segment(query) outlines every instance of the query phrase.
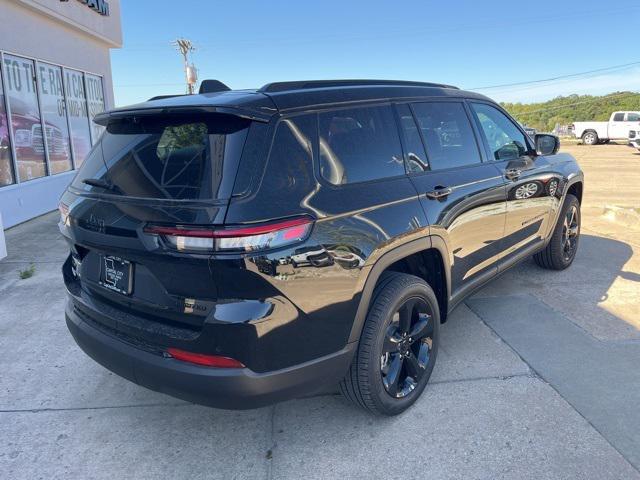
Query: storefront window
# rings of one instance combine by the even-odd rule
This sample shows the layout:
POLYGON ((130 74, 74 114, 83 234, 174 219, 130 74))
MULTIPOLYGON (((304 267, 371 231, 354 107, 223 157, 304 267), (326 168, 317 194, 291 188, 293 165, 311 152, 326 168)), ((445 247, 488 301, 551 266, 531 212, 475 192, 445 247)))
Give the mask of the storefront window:
POLYGON ((103 77, 44 62, 4 53, 0 67, 0 187, 73 170, 81 165, 91 149, 103 133, 104 127, 94 123, 92 118, 105 110, 103 77))
POLYGON ((5 55, 4 59, 5 81, 6 79, 5 92, 10 107, 11 117, 10 125, 12 129, 18 168, 18 175, 21 182, 47 175, 44 150, 44 146, 36 86, 34 79, 34 61, 10 55, 5 55))
POLYGON ((44 63, 38 63, 38 75, 40 86, 42 113, 44 121, 51 174, 61 173, 72 169, 71 154, 69 138, 69 130, 67 122, 62 74, 62 68, 44 63))
POLYGON ((5 107, 5 102, 4 93, 1 75, 0 76, 0 187, 14 183, 14 178, 12 165, 11 150, 10 146, 8 125, 5 107))
POLYGON ((64 84, 67 100, 67 109, 71 134, 72 149, 76 168, 80 166, 91 149, 91 141, 87 111, 87 106, 84 85, 83 73, 68 69, 64 69, 64 84))
POLYGON ((103 112, 105 108, 102 78, 91 74, 85 74, 86 88, 88 108, 91 128, 92 143, 95 144, 104 130, 104 127, 93 122, 93 118, 99 113, 103 112))

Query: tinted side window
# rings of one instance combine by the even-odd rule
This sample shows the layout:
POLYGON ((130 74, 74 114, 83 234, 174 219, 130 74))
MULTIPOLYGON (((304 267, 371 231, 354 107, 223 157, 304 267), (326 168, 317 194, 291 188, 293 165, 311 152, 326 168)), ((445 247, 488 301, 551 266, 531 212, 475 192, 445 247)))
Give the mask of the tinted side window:
POLYGON ((525 136, 508 117, 495 107, 485 104, 473 103, 472 108, 478 118, 482 132, 489 147, 491 158, 501 161, 516 159, 527 154, 529 149, 525 136))
POLYGON ((419 132, 409 105, 403 104, 397 106, 398 113, 400 118, 400 123, 406 149, 405 151, 408 170, 410 172, 421 172, 429 170, 429 166, 428 161, 421 138, 420 132, 419 132))
POLYGON ((431 169, 434 170, 450 168, 480 163, 481 159, 471 126, 462 103, 446 102, 412 104, 416 118, 423 137, 431 169))
POLYGON ((613 121, 624 121, 624 113, 620 112, 619 113, 615 113, 614 116, 613 121))
POLYGON ((261 188, 266 191, 277 192, 283 195, 291 195, 293 191, 309 192, 313 181, 312 150, 312 145, 316 131, 316 120, 315 115, 302 115, 283 119, 278 124, 269 158, 267 169, 261 188))
POLYGON ((379 106, 348 109, 322 113, 319 116, 319 135, 320 167, 321 175, 329 182, 338 185, 401 175, 405 173, 399 136, 394 116, 390 106, 379 106))
POLYGON ((627 121, 640 121, 640 114, 634 113, 628 113, 627 116, 627 121))

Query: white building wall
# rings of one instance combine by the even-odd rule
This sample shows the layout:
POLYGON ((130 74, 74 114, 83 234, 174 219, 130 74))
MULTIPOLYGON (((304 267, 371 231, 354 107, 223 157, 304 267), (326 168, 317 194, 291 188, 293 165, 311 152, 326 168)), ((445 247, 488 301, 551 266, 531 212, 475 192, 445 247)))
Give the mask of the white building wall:
MULTIPOLYGON (((0 50, 9 53, 95 74, 102 76, 106 109, 114 107, 110 57, 110 48, 119 48, 122 43, 119 0, 108 0, 110 16, 103 16, 77 0, 62 2, 58 0, 0 0, 0 50)), ((5 229, 34 217, 56 209, 59 197, 74 175, 73 171, 28 181, 0 188, 0 211, 5 229)), ((0 253, 4 244, 0 233, 0 253)))

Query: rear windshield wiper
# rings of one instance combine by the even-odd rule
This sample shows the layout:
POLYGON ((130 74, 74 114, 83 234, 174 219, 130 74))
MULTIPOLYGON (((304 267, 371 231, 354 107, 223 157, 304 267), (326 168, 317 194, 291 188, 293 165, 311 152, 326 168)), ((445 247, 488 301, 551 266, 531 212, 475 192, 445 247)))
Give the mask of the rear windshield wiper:
POLYGON ((116 186, 109 182, 99 179, 87 178, 82 180, 82 183, 92 186, 105 189, 105 190, 109 190, 117 193, 121 193, 121 190, 116 186))

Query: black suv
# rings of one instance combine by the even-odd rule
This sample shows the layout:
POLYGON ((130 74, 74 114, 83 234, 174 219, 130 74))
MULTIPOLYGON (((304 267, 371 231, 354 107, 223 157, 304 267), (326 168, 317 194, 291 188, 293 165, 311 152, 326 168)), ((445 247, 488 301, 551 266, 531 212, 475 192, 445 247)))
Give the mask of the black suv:
POLYGON ((398 414, 412 404, 423 391, 436 361, 440 324, 463 298, 514 264, 532 255, 543 268, 564 269, 572 263, 578 246, 583 175, 572 156, 558 153, 558 138, 548 135, 529 136, 500 106, 483 96, 445 85, 417 82, 343 80, 271 83, 258 90, 232 91, 216 80, 204 82, 201 94, 156 98, 136 106, 107 112, 95 118, 106 130, 62 198, 60 228, 72 250, 62 270, 69 295, 66 323, 79 346, 101 365, 140 385, 197 403, 224 408, 250 408, 312 393, 334 382, 353 403, 380 414, 398 414))

